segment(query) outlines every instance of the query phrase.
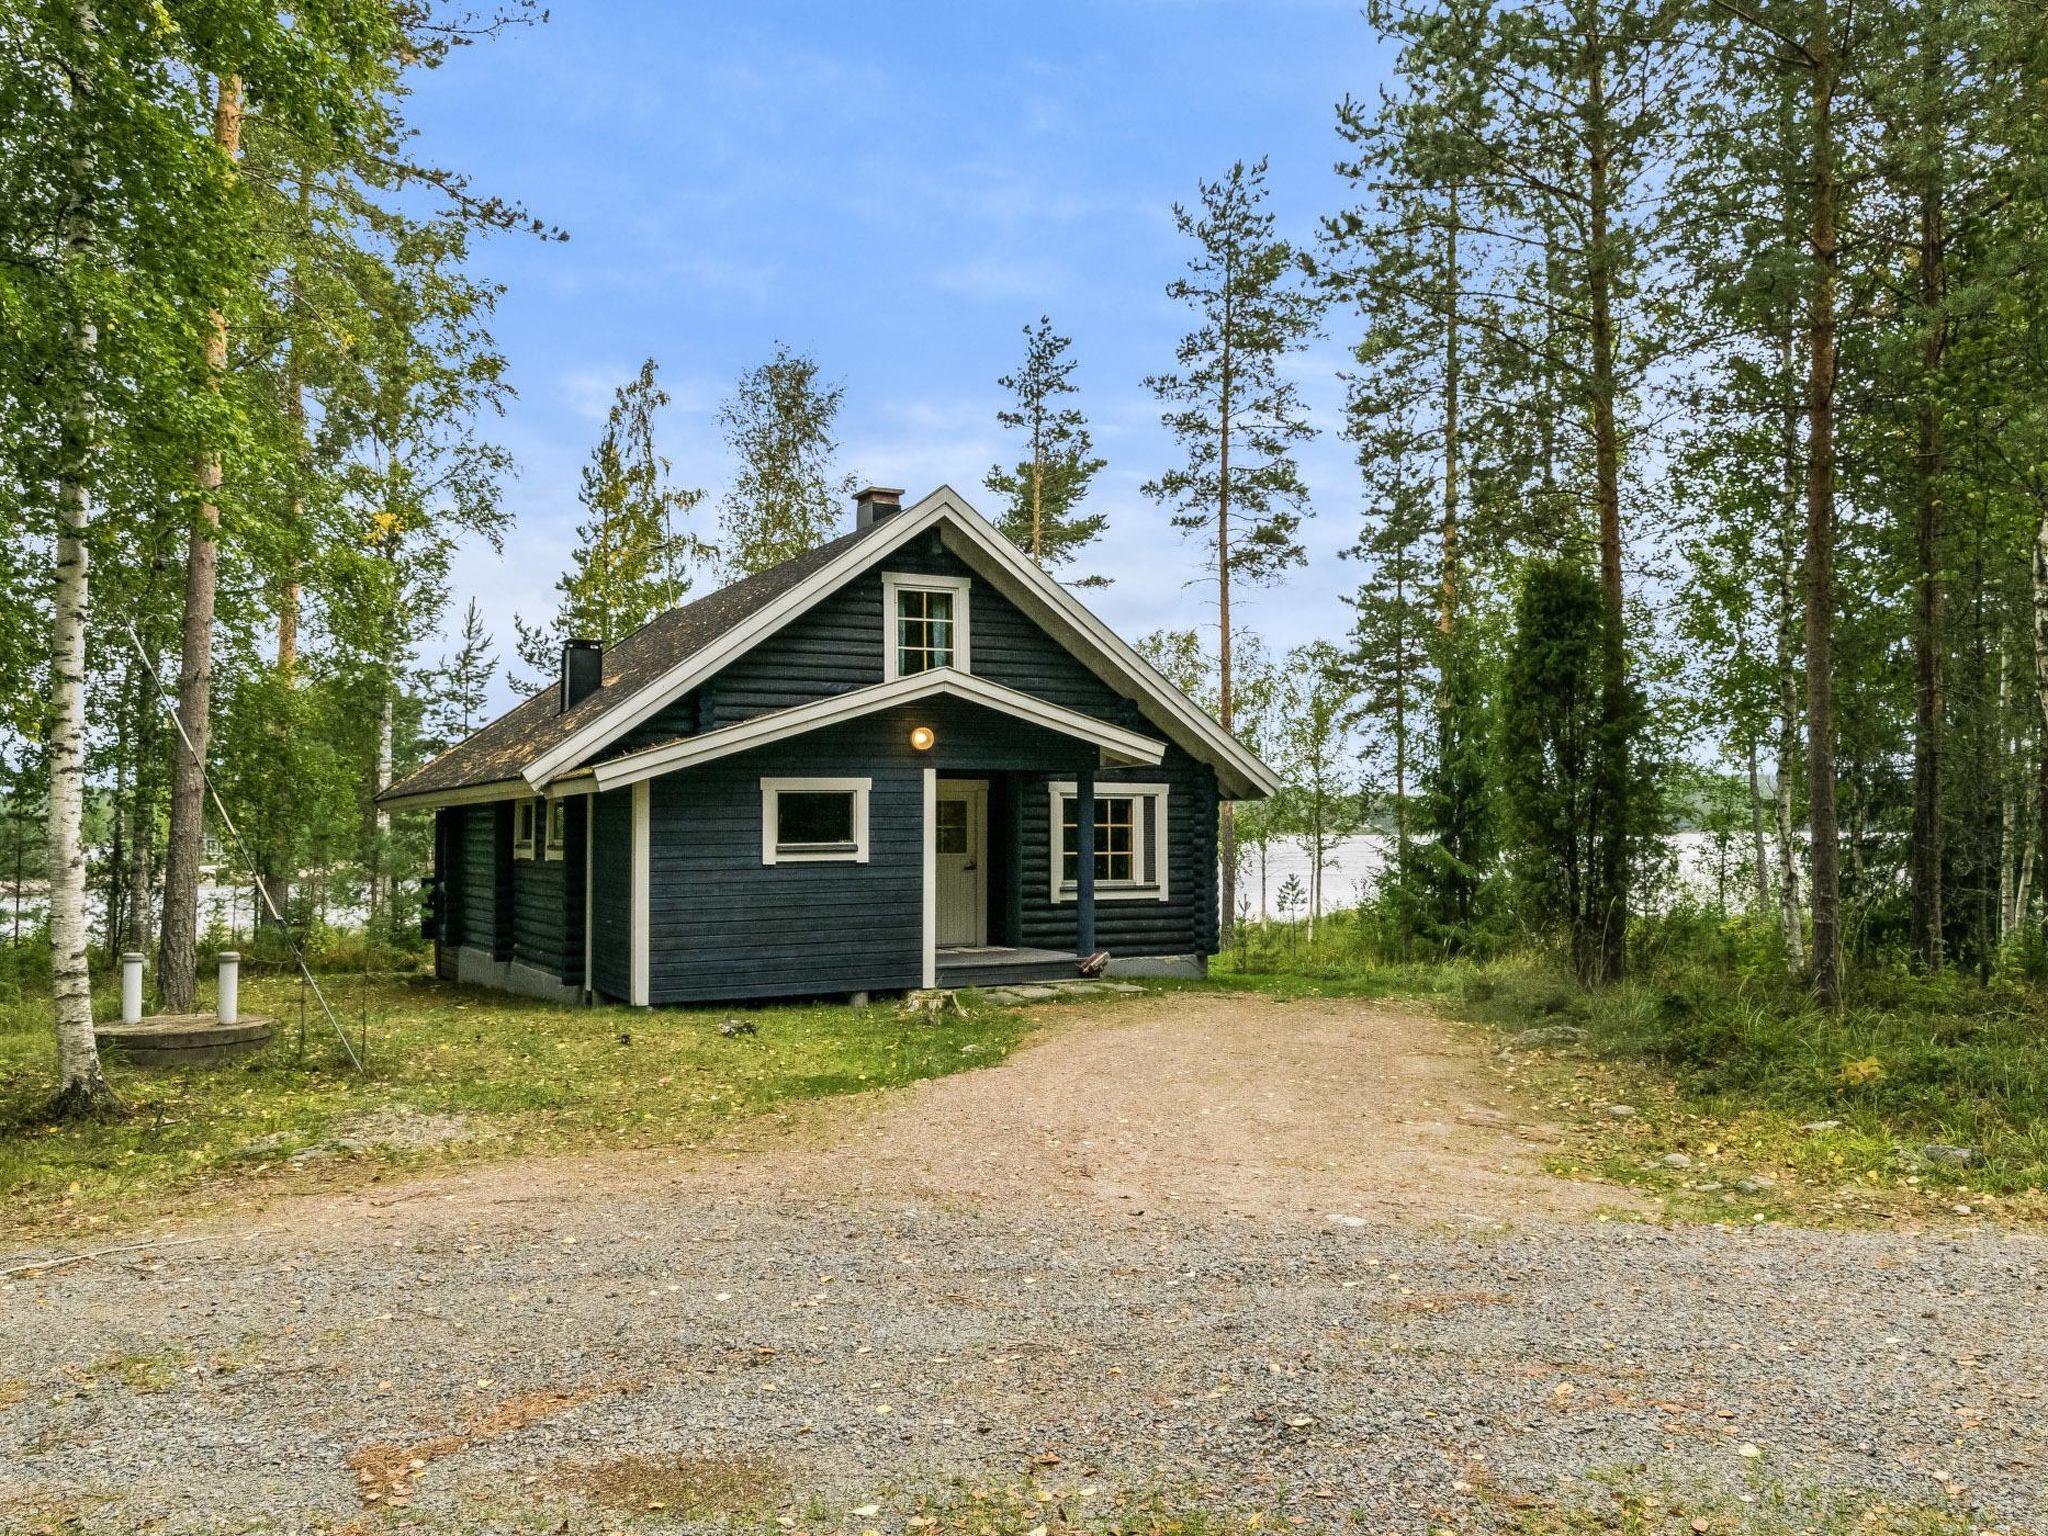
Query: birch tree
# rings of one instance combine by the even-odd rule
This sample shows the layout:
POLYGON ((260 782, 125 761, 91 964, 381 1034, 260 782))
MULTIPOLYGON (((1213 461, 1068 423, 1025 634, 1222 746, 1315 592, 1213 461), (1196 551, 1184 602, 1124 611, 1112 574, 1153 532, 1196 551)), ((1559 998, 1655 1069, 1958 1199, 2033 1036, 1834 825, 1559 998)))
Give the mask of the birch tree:
POLYGON ((835 424, 843 399, 843 386, 823 382, 816 360, 778 344, 771 358, 743 375, 718 416, 739 471, 721 503, 719 553, 730 575, 743 576, 759 572, 826 542, 840 528, 856 477, 835 469, 835 424))

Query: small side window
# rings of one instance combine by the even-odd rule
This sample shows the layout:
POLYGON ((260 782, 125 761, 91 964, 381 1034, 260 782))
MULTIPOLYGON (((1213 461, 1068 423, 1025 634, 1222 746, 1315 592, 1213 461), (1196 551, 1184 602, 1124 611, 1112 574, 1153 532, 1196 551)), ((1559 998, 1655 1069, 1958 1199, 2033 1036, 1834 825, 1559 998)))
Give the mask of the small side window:
POLYGON ((866 862, 868 857, 868 813, 869 779, 762 779, 763 857, 764 864, 815 862, 866 862))
POLYGON ((515 857, 531 859, 535 856, 538 813, 541 802, 534 799, 524 799, 518 803, 515 812, 515 857))
POLYGON ((566 843, 566 821, 567 801, 563 799, 552 799, 546 802, 543 855, 546 860, 557 861, 563 859, 566 843))

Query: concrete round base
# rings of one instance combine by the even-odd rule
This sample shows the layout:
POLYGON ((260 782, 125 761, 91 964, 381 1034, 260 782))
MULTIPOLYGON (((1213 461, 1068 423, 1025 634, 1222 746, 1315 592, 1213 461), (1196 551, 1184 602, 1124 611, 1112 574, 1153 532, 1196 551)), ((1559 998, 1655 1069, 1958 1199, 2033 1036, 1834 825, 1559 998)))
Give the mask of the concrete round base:
POLYGON ((223 1024, 211 1013, 155 1016, 136 1024, 98 1024, 94 1031, 101 1048, 115 1047, 125 1062, 147 1067, 217 1066, 254 1051, 270 1039, 273 1021, 268 1017, 245 1015, 233 1024, 223 1024))

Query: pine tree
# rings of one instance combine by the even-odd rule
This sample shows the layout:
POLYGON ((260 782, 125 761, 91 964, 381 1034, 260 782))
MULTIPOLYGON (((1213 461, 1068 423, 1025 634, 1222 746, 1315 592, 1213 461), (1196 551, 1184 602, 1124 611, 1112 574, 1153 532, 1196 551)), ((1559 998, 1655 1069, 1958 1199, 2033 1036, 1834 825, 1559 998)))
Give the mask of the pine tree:
MULTIPOLYGON (((1001 532, 1043 568, 1064 566, 1101 534, 1108 521, 1105 513, 1080 511, 1094 477, 1107 463, 1094 455, 1091 435, 1080 409, 1058 402, 1077 391, 1070 378, 1078 363, 1066 355, 1071 341, 1054 333, 1049 318, 1042 315, 1036 326, 1025 326, 1026 356, 1020 370, 997 381, 1014 396, 1015 404, 996 413, 999 424, 1025 436, 1025 455, 1014 468, 992 467, 984 483, 1006 503, 996 522, 1001 532)), ((1082 584, 1101 584, 1101 578, 1091 578, 1082 584)))
POLYGON ((1352 604, 1351 661, 1362 681, 1360 709, 1384 727, 1375 747, 1391 778, 1389 801, 1395 828, 1394 878, 1404 879, 1410 867, 1411 805, 1429 685, 1430 636, 1448 617, 1456 583, 1449 560, 1431 561, 1427 548, 1440 527, 1428 460, 1429 434, 1419 419, 1429 388, 1425 377, 1401 366, 1386 367, 1382 333, 1361 343, 1357 353, 1365 367, 1351 382, 1346 434, 1355 442, 1365 493, 1359 537, 1344 554, 1366 567, 1352 604))
MULTIPOLYGON (((1319 301, 1302 283, 1302 264, 1293 247, 1274 233, 1274 217, 1263 209, 1267 164, 1236 162, 1221 180, 1199 183, 1199 210, 1174 205, 1176 228, 1198 245, 1186 275, 1168 285, 1168 296, 1193 308, 1200 323, 1177 346, 1178 371, 1148 378, 1147 387, 1169 407, 1161 419, 1180 442, 1186 461, 1145 485, 1144 493, 1172 510, 1172 525, 1204 539, 1218 588, 1218 721, 1229 731, 1236 717, 1232 601, 1238 583, 1267 584, 1306 559, 1297 534, 1309 497, 1293 457, 1293 448, 1313 436, 1296 384, 1280 371, 1285 358, 1305 347, 1317 332, 1319 301)), ((1235 910, 1236 836, 1231 802, 1221 806, 1222 908, 1228 921, 1235 910)))
POLYGON ((843 386, 821 384, 816 360, 778 344, 771 359, 744 374, 718 414, 728 448, 740 465, 734 482, 721 502, 719 550, 728 571, 735 576, 754 574, 816 547, 832 536, 856 477, 835 473, 833 428, 843 399, 843 386))
MULTIPOLYGON (((172 742, 171 797, 156 983, 157 1005, 167 1012, 190 1012, 194 1007, 199 878, 205 816, 205 783, 212 702, 214 635, 219 556, 223 467, 217 420, 196 465, 198 501, 188 536, 177 713, 180 726, 172 742)), ((238 161, 245 106, 243 82, 229 72, 218 77, 214 87, 213 143, 229 169, 238 161)), ((227 293, 210 308, 204 347, 206 393, 217 397, 228 358, 227 293)))

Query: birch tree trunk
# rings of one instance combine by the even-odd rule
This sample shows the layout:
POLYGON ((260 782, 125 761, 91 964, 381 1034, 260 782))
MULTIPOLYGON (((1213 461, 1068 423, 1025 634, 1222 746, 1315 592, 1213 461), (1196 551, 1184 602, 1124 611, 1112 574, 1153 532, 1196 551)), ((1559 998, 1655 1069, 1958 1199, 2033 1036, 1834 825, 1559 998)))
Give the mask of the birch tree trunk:
POLYGON ((2037 705, 2041 718, 2041 745, 2037 822, 2028 850, 2030 861, 2042 836, 2048 833, 2048 501, 2043 501, 2032 553, 2032 599, 2034 678, 2037 705))
POLYGON ((2012 785, 2009 760, 2009 743, 2006 726, 2010 701, 2009 658, 2005 628, 2001 621, 1997 634, 1997 703, 1994 772, 1997 781, 2000 807, 1999 882, 1997 937, 2001 944, 2009 937, 2013 924, 2013 900, 2017 870, 2015 866, 2015 838, 2017 827, 2017 804, 2012 785))
POLYGON ((1769 911, 1771 903, 1770 865, 1760 781, 1759 749, 1754 734, 1748 742, 1747 771, 1751 818, 1752 861, 1756 892, 1756 910, 1761 914, 1769 911))
POLYGON ((1594 447, 1601 585, 1607 615, 1602 647, 1603 735, 1600 778, 1604 812, 1599 819, 1597 975, 1603 983, 1623 980, 1626 970, 1631 711, 1624 632, 1625 618, 1620 521, 1620 443, 1615 406, 1617 342, 1612 314, 1613 277, 1609 226, 1611 189, 1604 66, 1601 62, 1597 7, 1587 8, 1586 41, 1590 63, 1587 80, 1589 241, 1587 250, 1594 447))
POLYGON ((1799 891, 1800 861, 1796 837, 1795 778, 1799 757, 1800 712, 1797 638, 1796 545, 1793 530, 1799 503, 1798 408, 1791 391, 1794 366, 1791 320, 1788 316, 1780 347, 1780 384, 1785 393, 1781 422, 1781 460, 1784 499, 1779 556, 1779 602, 1776 664, 1779 686, 1779 727, 1776 751, 1776 825, 1779 872, 1779 913, 1786 970, 1791 976, 1802 972, 1805 962, 1799 891))
MULTIPOLYGON (((171 1012, 189 1012, 195 1007, 198 888, 204 833, 205 763, 210 731, 211 667, 218 571, 219 490, 224 474, 218 450, 204 454, 194 469, 201 504, 190 531, 183 616, 178 713, 184 735, 173 744, 173 767, 163 907, 156 987, 159 1008, 171 1012)), ((216 91, 215 143, 231 161, 238 152, 242 116, 242 96, 239 78, 223 76, 216 91)), ((217 310, 211 313, 206 362, 215 387, 226 366, 227 338, 225 315, 217 310)))
MULTIPOLYGON (((1943 959, 1943 822, 1941 805, 1945 719, 1942 666, 1945 595, 1941 556, 1943 535, 1941 406, 1934 387, 1945 360, 1946 322, 1943 315, 1945 242, 1943 234, 1940 173, 1936 169, 1920 190, 1917 298, 1923 313, 1922 371, 1916 415, 1915 490, 1916 609, 1914 631, 1916 706, 1913 751, 1913 816, 1911 842, 1911 952, 1917 967, 1939 969, 1943 959)), ((1921 48, 1929 85, 1938 90, 1942 56, 1929 44, 1921 48)))
POLYGON ((374 798, 392 785, 393 777, 394 745, 394 711, 392 695, 395 683, 387 680, 379 710, 375 780, 372 800, 373 866, 370 907, 373 916, 381 910, 381 890, 387 875, 390 813, 374 798))
MULTIPOLYGON (((61 1117, 106 1113, 116 1102, 102 1072, 93 1028, 86 911, 86 865, 83 835, 86 759, 86 627, 89 608, 89 560, 87 544, 98 424, 94 378, 98 363, 98 327, 82 298, 94 245, 91 194, 97 178, 89 128, 80 123, 70 170, 72 191, 60 231, 62 260, 74 279, 77 308, 72 321, 57 481, 58 517, 54 570, 47 852, 54 1015, 59 1082, 51 1113, 61 1117)), ((74 12, 84 57, 70 82, 74 102, 93 89, 96 62, 90 57, 100 27, 91 0, 81 0, 74 12)))
MULTIPOLYGON (((92 423, 91 396, 81 395, 65 428, 65 466, 60 476, 52 657, 53 715, 49 745, 48 877, 59 1088, 54 1110, 61 1116, 95 1111, 113 1098, 102 1074, 93 1029, 86 912, 86 863, 83 843, 86 628, 89 599, 88 553, 85 540, 91 512, 89 483, 92 423)), ((73 349, 87 368, 97 345, 97 329, 89 319, 77 325, 73 349)))
POLYGON ((1817 1001, 1831 1011, 1840 1004, 1840 849, 1836 799, 1833 691, 1833 545, 1835 522, 1835 400, 1838 240, 1834 113, 1836 73, 1830 0, 1811 0, 1812 30, 1806 52, 1812 60, 1809 117, 1812 198, 1808 251, 1813 264, 1808 321, 1805 612, 1804 616, 1812 933, 1811 978, 1817 1001))

